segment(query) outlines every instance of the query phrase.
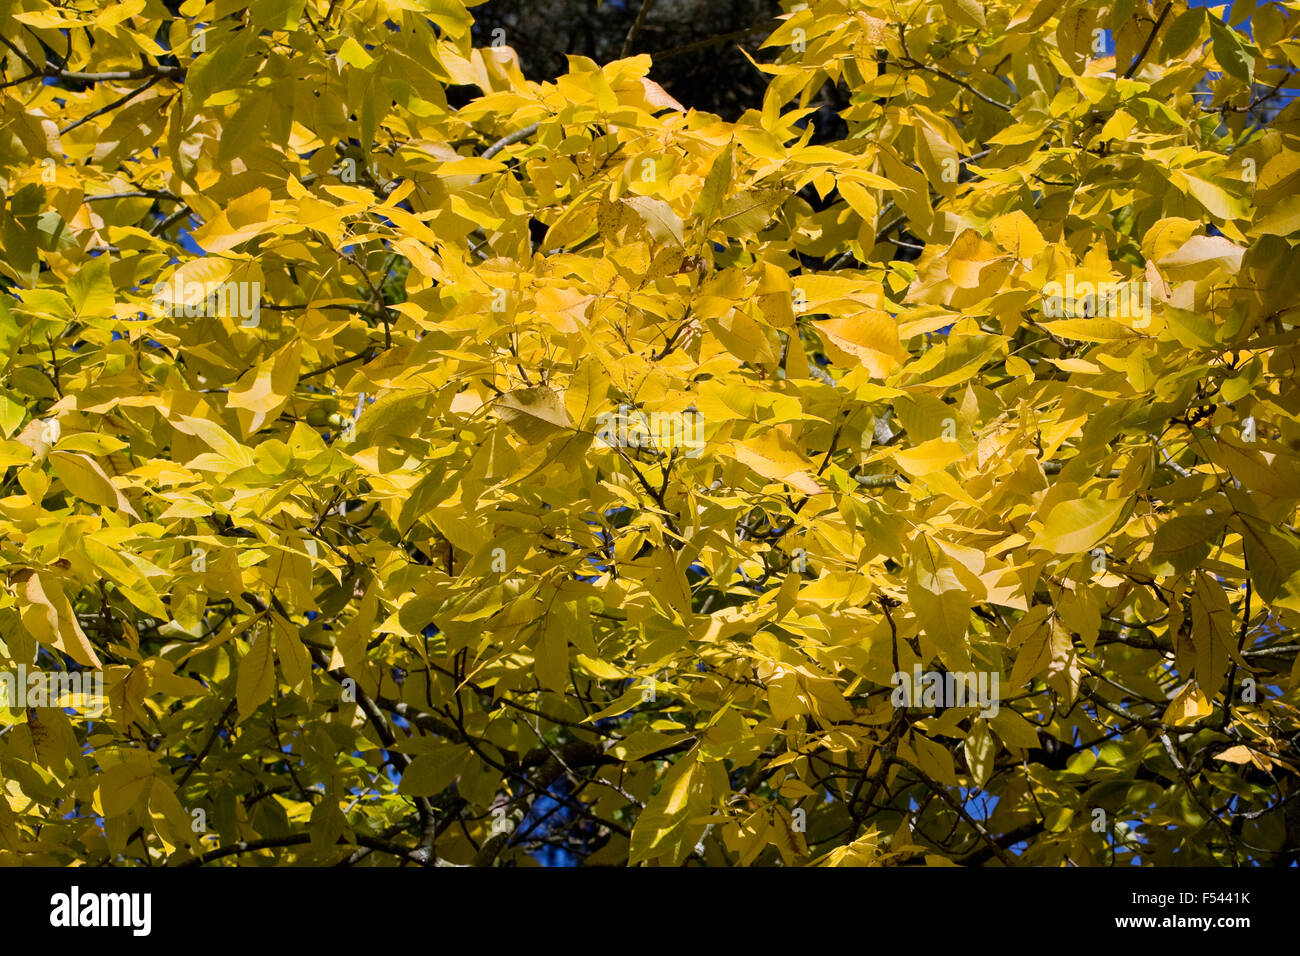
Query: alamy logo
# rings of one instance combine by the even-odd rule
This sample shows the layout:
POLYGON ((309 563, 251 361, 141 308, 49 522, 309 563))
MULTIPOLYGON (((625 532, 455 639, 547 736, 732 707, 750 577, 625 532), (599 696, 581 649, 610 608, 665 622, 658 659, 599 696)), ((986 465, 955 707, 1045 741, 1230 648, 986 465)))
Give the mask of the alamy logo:
POLYGON ((32 707, 71 707, 89 717, 99 717, 103 715, 104 680, 102 671, 28 671, 25 665, 19 664, 16 670, 0 670, 0 704, 13 709, 32 707))
POLYGON ((260 323, 261 282, 223 282, 207 293, 204 283, 184 281, 178 272, 170 281, 157 282, 153 288, 153 312, 157 317, 170 316, 174 318, 227 317, 243 319, 242 326, 248 328, 257 327, 260 323))
POLYGON ((683 448, 686 457, 698 457, 704 446, 702 418, 693 408, 683 412, 644 412, 621 404, 616 412, 604 412, 597 415, 597 440, 610 447, 647 448, 665 452, 683 448))
POLYGON ((151 929, 151 894, 146 892, 114 893, 81 893, 78 886, 73 885, 68 893, 56 893, 51 898, 50 925, 56 927, 70 928, 83 927, 131 927, 135 936, 149 936, 151 929))
POLYGON ((1142 320, 1136 325, 1143 326, 1150 320, 1150 283, 1144 281, 1114 282, 1076 282, 1073 273, 1067 273, 1065 284, 1055 281, 1049 282, 1042 288, 1043 304, 1044 318, 1080 317, 1121 317, 1142 320))
POLYGON ((901 671, 892 675, 891 682, 895 687, 890 699, 894 707, 944 708, 979 707, 981 716, 994 717, 999 711, 999 675, 996 671, 962 672, 922 672, 920 665, 915 664, 911 676, 901 671))

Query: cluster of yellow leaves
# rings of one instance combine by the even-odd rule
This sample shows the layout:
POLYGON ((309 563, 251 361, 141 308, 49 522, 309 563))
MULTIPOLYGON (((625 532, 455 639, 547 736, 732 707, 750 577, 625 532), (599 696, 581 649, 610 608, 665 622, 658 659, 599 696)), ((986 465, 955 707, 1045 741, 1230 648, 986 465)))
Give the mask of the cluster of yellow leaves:
POLYGON ((0 358, 0 639, 8 662, 105 669, 107 719, 1 710, 0 857, 31 862, 190 857, 238 842, 305 834, 289 859, 333 859, 365 837, 457 864, 483 862, 484 846, 520 862, 544 832, 493 842, 493 807, 554 799, 595 828, 590 863, 1012 863, 1000 835, 1022 834, 1028 863, 1102 863, 1125 853, 1217 863, 1295 846, 1279 812, 1250 817, 1238 847, 1222 800, 1263 808, 1295 792, 1296 672, 1284 650, 1300 611, 1300 396, 1296 392, 1300 115, 1292 103, 1263 129, 1245 122, 1261 87, 1294 88, 1300 4, 1234 4, 1229 19, 1175 0, 888 3, 815 0, 784 16, 771 36, 765 101, 733 123, 685 108, 651 80, 648 55, 600 65, 577 56, 554 82, 526 81, 510 47, 476 48, 461 0, 185 2, 172 18, 159 2, 0 2, 5 78, 0 94, 0 358), (1000 675, 1001 708, 894 709, 890 677, 914 668, 1000 675), (1042 290, 1064 283, 1148 283, 1150 314, 1051 317, 1042 290), (630 408, 661 422, 699 416, 698 447, 602 440, 604 426, 630 408), (812 101, 828 82, 848 91, 836 140, 812 101), (1090 828, 1092 808, 1153 826, 1141 838, 1090 828), (1254 39, 1233 28, 1253 13, 1254 39))

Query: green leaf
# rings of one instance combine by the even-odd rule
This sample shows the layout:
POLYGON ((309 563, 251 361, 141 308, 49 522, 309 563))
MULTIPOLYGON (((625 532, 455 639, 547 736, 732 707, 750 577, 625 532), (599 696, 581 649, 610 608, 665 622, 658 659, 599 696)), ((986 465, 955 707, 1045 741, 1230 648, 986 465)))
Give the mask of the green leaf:
POLYGON ((1166 32, 1160 48, 1160 59, 1166 61, 1179 57, 1189 49, 1199 36, 1206 18, 1206 12, 1200 8, 1191 8, 1176 17, 1166 32))
POLYGON ((1248 86, 1252 83, 1254 64, 1254 58, 1247 45, 1243 43, 1236 31, 1214 16, 1209 16, 1208 19, 1215 58, 1227 73, 1248 86))

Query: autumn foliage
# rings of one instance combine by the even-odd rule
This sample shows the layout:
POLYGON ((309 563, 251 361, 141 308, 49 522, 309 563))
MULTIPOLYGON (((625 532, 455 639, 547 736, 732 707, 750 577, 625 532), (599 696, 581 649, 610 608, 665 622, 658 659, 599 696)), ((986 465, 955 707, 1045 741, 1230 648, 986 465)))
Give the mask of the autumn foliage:
POLYGON ((1300 395, 1296 378, 1300 213, 1300 4, 1239 2, 1212 10, 1164 0, 812 0, 776 19, 753 67, 768 78, 762 105, 730 123, 665 94, 647 54, 601 64, 576 56, 554 80, 526 80, 510 47, 481 45, 463 0, 186 0, 175 13, 156 0, 3 0, 0 88, 0 668, 103 676, 102 707, 57 697, 0 707, 0 863, 534 864, 549 852, 589 865, 964 865, 1291 864, 1300 855, 1296 627, 1300 617, 1300 395), (899 676, 979 676, 997 700, 898 699, 899 676), (816 110, 825 89, 842 95, 838 132, 816 110))

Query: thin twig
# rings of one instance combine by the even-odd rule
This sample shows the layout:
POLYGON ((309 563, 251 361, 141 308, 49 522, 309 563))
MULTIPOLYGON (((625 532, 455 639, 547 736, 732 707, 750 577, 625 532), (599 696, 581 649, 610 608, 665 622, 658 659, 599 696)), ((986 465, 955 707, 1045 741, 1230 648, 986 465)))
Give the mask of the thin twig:
POLYGON ((687 44, 652 53, 652 59, 657 64, 665 60, 714 46, 741 39, 758 32, 771 31, 774 23, 770 20, 766 20, 742 29, 692 42, 687 44))
POLYGON ((537 132, 540 127, 539 121, 507 135, 490 145, 480 156, 484 159, 491 159, 507 147, 523 140, 537 132))
POLYGON ((162 78, 155 75, 139 87, 107 105, 90 113, 60 130, 61 136, 96 118, 119 107, 149 89, 162 78))
POLYGON ((1123 78, 1131 78, 1137 70, 1150 49, 1155 38, 1160 28, 1173 5, 1172 0, 1163 9, 1155 23, 1143 46, 1124 73, 1123 78))
POLYGON ((626 34, 620 53, 620 59, 631 56, 634 41, 641 31, 648 16, 655 5, 656 0, 642 0, 637 16, 626 34))

